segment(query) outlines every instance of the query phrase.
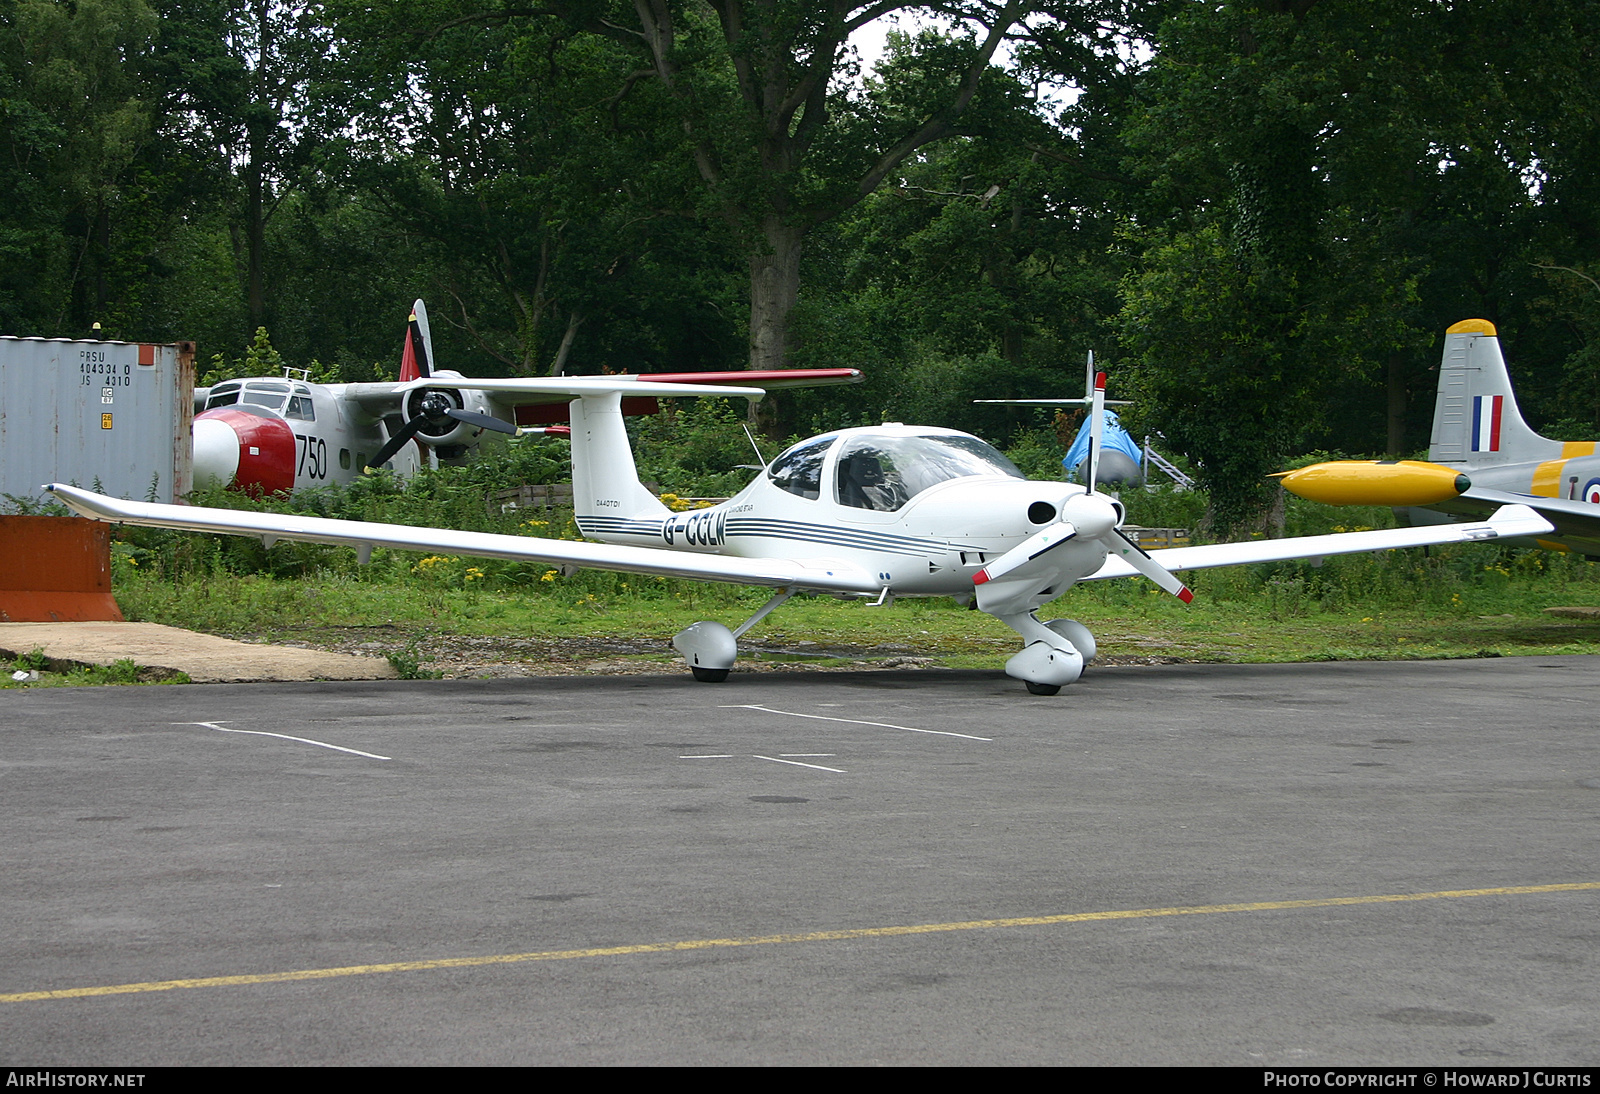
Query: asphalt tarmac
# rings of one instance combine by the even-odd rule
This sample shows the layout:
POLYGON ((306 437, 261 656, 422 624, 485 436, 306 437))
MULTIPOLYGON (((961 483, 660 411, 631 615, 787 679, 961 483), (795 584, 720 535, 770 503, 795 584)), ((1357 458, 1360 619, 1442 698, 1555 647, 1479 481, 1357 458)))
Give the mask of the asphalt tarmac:
POLYGON ((1096 670, 1055 698, 1035 697, 997 673, 938 671, 736 675, 722 686, 672 676, 27 690, 0 696, 0 1062, 9 1065, 346 1064, 1088 1064, 1595 1066, 1600 1048, 1600 741, 1595 724, 1600 658, 1551 656, 1477 661, 1250 666, 1175 665, 1096 670))

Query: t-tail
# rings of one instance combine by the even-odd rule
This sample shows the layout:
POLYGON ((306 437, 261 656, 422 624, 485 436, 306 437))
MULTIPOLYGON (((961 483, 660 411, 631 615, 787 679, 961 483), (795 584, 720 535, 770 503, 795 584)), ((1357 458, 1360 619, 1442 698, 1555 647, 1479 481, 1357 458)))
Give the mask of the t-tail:
POLYGON ((614 390, 574 399, 570 405, 571 453, 575 518, 581 530, 590 535, 624 531, 632 522, 654 518, 657 522, 671 511, 640 482, 621 410, 622 391, 614 390))
POLYGON ((1447 331, 1438 387, 1429 461, 1451 467, 1477 468, 1558 458, 1563 454, 1563 444, 1536 434, 1520 415, 1494 325, 1483 319, 1468 319, 1450 326, 1447 331))
MULTIPOLYGON (((742 397, 759 400, 765 392, 761 387, 659 382, 629 376, 504 379, 453 378, 433 381, 436 386, 487 392, 510 404, 570 400, 570 433, 575 519, 584 534, 600 538, 646 534, 649 528, 659 532, 660 521, 671 511, 640 482, 622 414, 622 397, 742 397)), ((426 387, 429 381, 417 380, 409 387, 426 387)))

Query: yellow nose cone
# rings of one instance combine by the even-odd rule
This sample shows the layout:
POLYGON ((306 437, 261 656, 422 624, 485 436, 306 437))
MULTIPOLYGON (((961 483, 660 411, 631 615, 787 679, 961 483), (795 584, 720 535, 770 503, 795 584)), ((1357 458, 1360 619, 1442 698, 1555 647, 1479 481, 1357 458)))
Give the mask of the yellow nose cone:
POLYGON ((1457 470, 1423 461, 1374 462, 1368 461, 1339 461, 1314 465, 1276 476, 1289 491, 1303 498, 1333 505, 1423 506, 1454 498, 1471 487, 1470 480, 1457 470))

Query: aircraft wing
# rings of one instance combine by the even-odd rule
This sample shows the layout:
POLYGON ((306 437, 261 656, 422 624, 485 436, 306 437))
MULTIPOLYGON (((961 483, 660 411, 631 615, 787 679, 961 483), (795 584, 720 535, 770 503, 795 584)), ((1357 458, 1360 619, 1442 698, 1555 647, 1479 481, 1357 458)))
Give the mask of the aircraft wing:
POLYGON ((835 592, 879 593, 883 583, 854 564, 830 560, 751 559, 709 554, 476 532, 120 500, 62 484, 50 484, 45 488, 79 514, 97 520, 173 529, 260 537, 267 541, 288 540, 526 560, 550 564, 723 582, 835 592))
MULTIPOLYGON (((1173 572, 1261 562, 1323 557, 1339 554, 1441 544, 1485 541, 1510 537, 1546 535, 1553 530, 1553 524, 1524 504, 1516 503, 1500 506, 1487 521, 1469 523, 1220 544, 1161 550, 1149 554, 1163 568, 1173 572)), ((1114 553, 1089 580, 1134 576, 1138 571, 1114 553)))
POLYGON ((374 417, 382 417, 400 411, 404 390, 398 382, 370 382, 366 383, 352 383, 334 386, 340 398, 357 403, 366 412, 374 417))
POLYGON ((1600 506, 1579 500, 1543 497, 1472 487, 1458 497, 1430 505, 1432 509, 1468 517, 1480 517, 1499 506, 1514 504, 1531 508, 1550 521, 1556 534, 1586 540, 1600 540, 1600 506))

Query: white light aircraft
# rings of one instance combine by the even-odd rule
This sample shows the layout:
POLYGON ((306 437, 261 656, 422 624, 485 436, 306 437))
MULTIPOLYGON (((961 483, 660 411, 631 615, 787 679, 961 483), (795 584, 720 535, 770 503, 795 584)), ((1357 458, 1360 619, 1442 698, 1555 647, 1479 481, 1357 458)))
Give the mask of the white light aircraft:
MULTIPOLYGON (((436 370, 425 302, 417 299, 408 321, 399 374, 400 382, 320 384, 292 375, 235 379, 195 390, 194 483, 198 489, 218 485, 258 496, 352 482, 370 467, 385 467, 406 478, 425 464, 466 459, 488 431, 510 434, 566 431, 566 397, 541 390, 470 388, 458 371, 436 370)), ((737 379, 776 388, 860 382, 859 369, 824 369, 739 374, 737 379)), ((725 383, 728 372, 699 372, 617 377, 681 385, 725 383)), ((655 398, 638 389, 624 395, 624 414, 654 414, 658 409, 655 398)))
MULTIPOLYGON (((356 546, 364 558, 375 547, 534 560, 567 568, 587 567, 771 587, 772 598, 737 629, 702 620, 672 638, 697 680, 723 681, 735 661, 738 637, 799 591, 888 601, 897 596, 951 596, 994 616, 1019 633, 1025 647, 1007 661, 1006 671, 1037 694, 1052 694, 1077 679, 1097 650, 1088 628, 1070 619, 1040 621, 1037 610, 1081 580, 1141 575, 1187 602, 1192 594, 1172 572, 1226 565, 1543 533, 1550 524, 1522 506, 1507 506, 1482 523, 1170 549, 1151 557, 1120 533, 1125 511, 1117 500, 1074 483, 1026 480, 1003 454, 974 436, 948 429, 893 424, 841 430, 798 443, 777 457, 739 494, 711 509, 673 513, 639 482, 620 411, 623 395, 687 395, 683 386, 611 377, 451 381, 464 391, 521 399, 543 394, 569 400, 577 525, 593 543, 123 501, 58 484, 48 486, 60 500, 87 517, 142 525, 356 546)), ((762 397, 759 388, 703 385, 693 395, 762 397)), ((1092 397, 1094 422, 1103 421, 1104 374, 1098 376, 1092 397)), ((1100 437, 1094 436, 1088 482, 1094 483, 1100 437)), ((406 385, 409 391, 440 382, 436 379, 406 385)))
POLYGON ((1333 504, 1389 505, 1414 526, 1477 519, 1506 504, 1523 504, 1552 522, 1554 534, 1536 539, 1537 546, 1600 558, 1600 458, 1595 441, 1567 442, 1548 439, 1534 432, 1520 415, 1494 324, 1480 318, 1454 323, 1446 333, 1428 461, 1335 461, 1278 475, 1286 489, 1308 499, 1333 504))

